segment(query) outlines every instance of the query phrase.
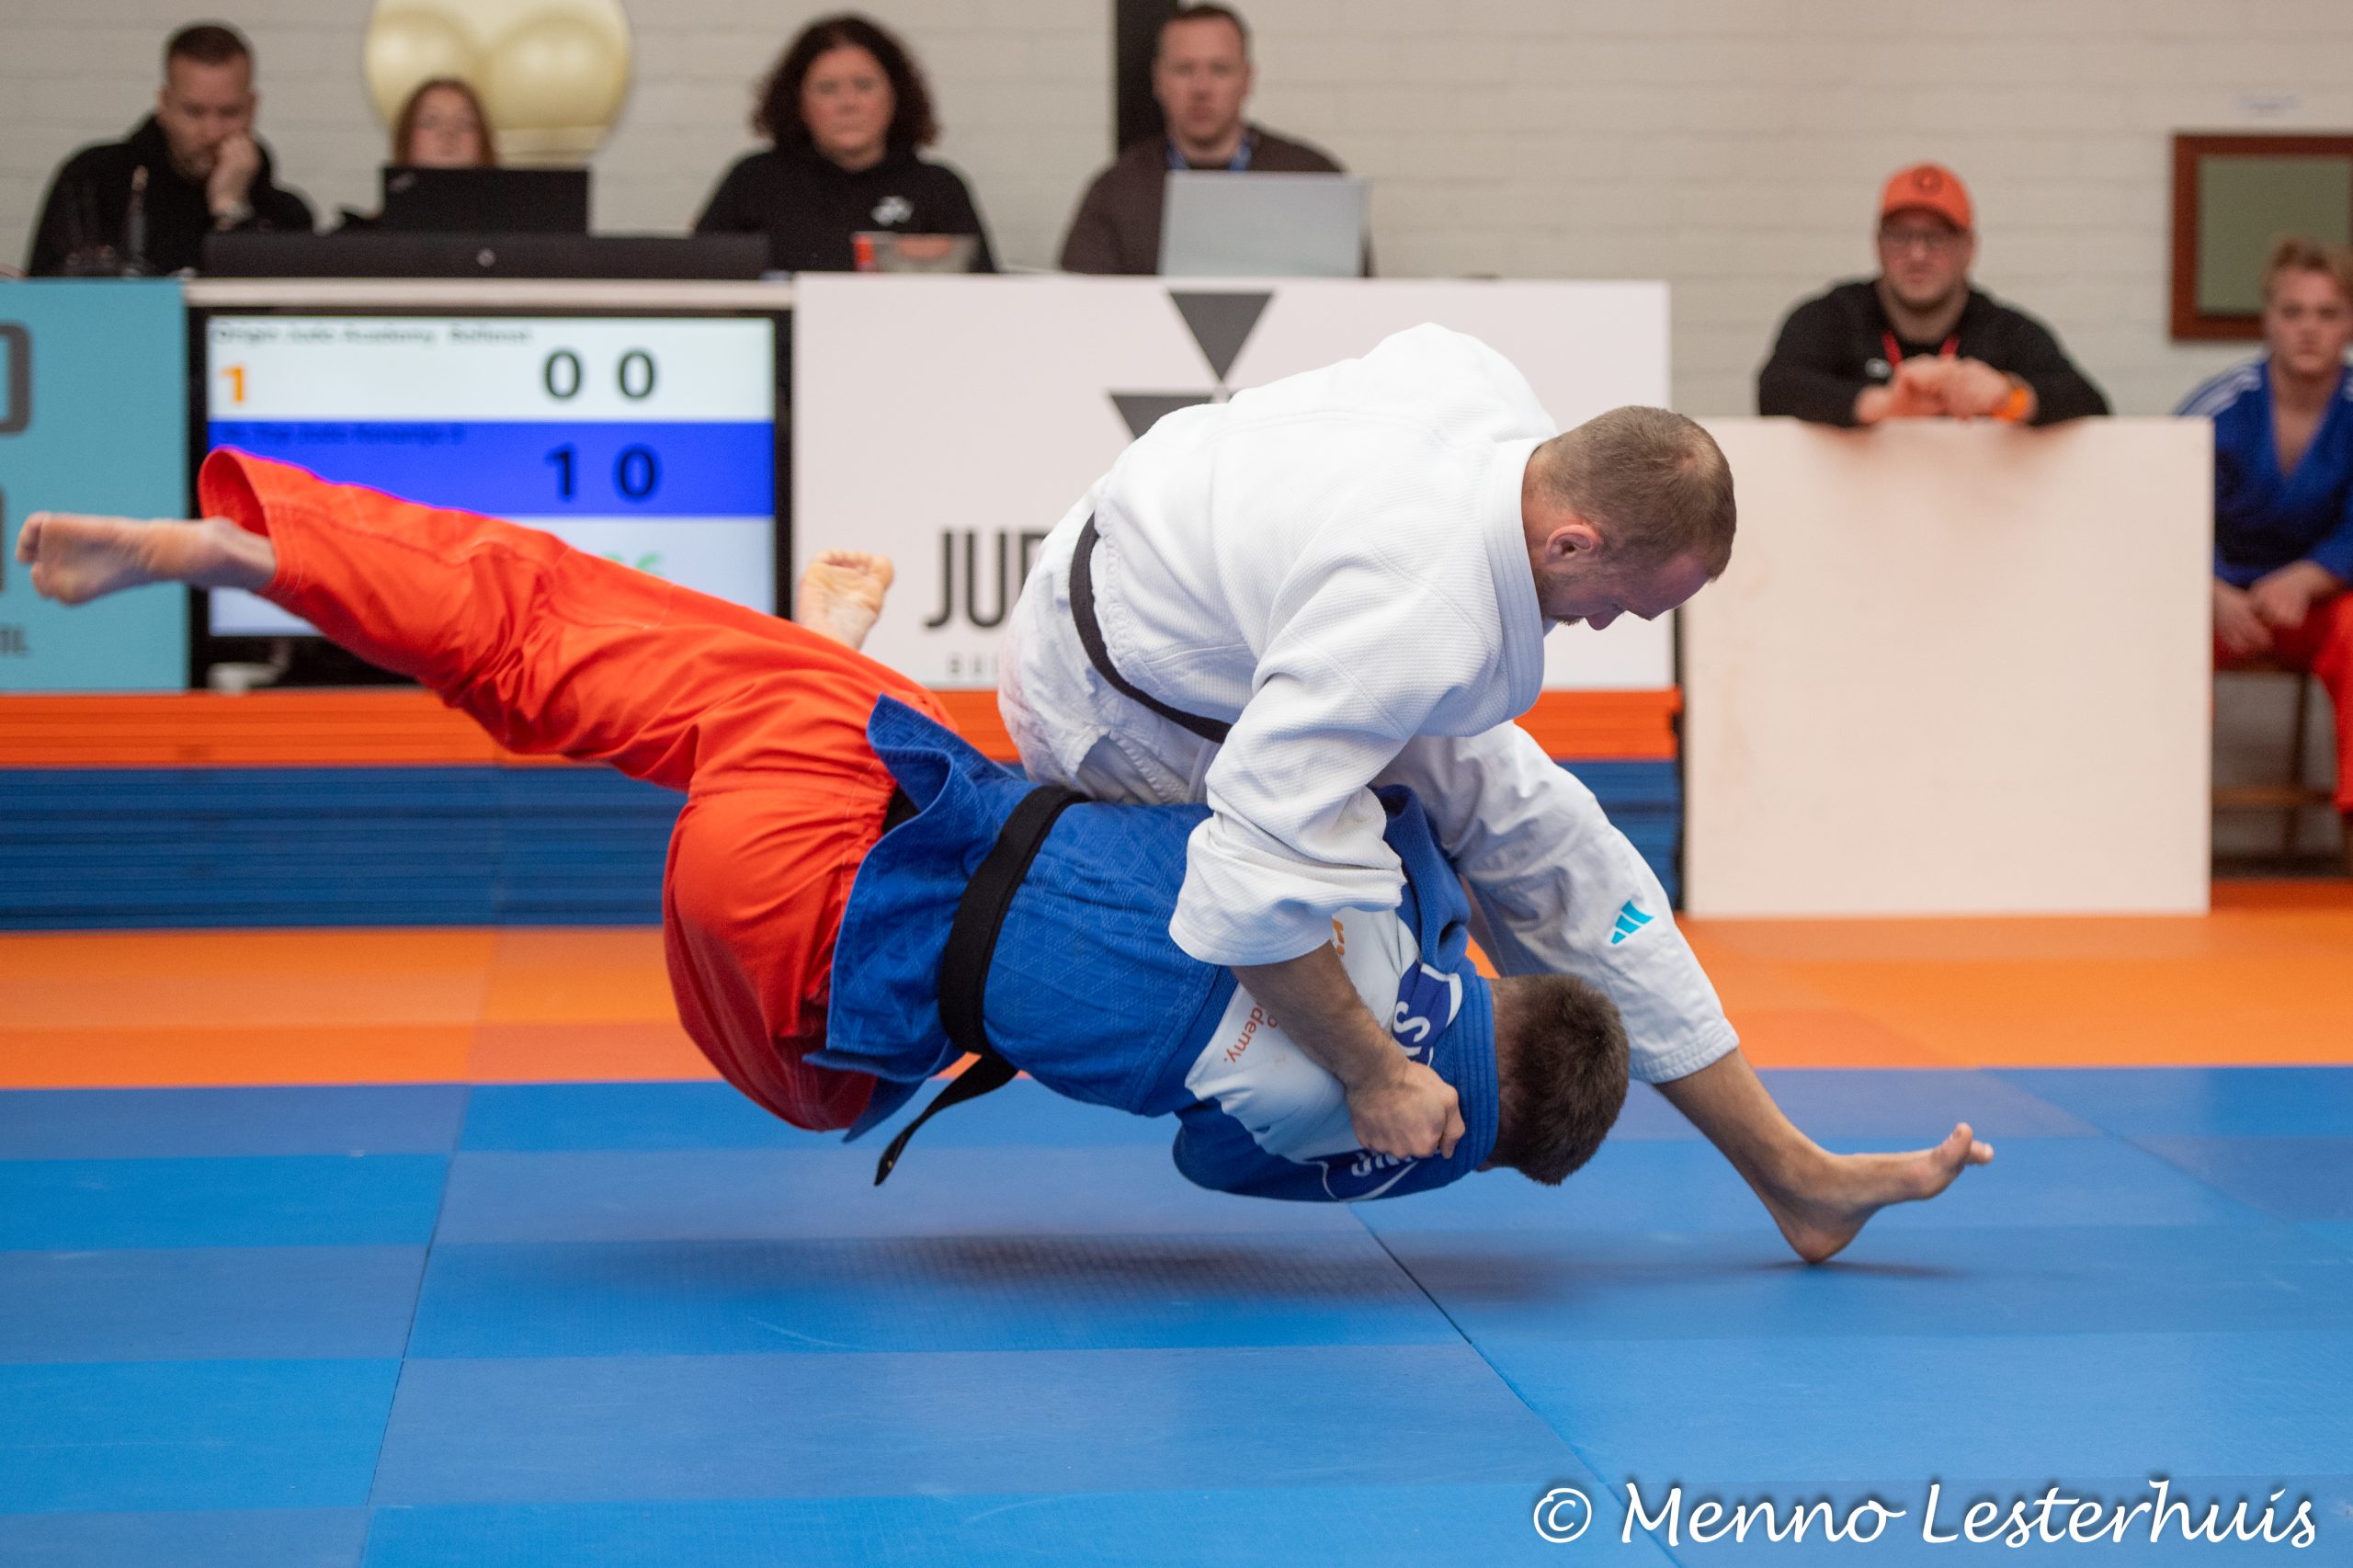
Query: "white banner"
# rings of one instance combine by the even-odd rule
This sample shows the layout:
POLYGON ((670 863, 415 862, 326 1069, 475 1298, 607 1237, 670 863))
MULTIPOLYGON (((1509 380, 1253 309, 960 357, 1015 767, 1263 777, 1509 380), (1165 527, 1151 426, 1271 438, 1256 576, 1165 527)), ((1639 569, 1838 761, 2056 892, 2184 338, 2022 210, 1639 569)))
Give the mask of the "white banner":
MULTIPOLYGON (((1431 320, 1480 337, 1513 360, 1563 427, 1621 403, 1664 404, 1667 396, 1667 292, 1664 283, 880 276, 803 274, 797 282, 792 403, 795 564, 829 547, 877 551, 892 555, 899 572, 891 604, 866 647, 876 657, 937 687, 994 686, 998 633, 1038 541, 1157 415, 1363 353, 1389 334, 1431 320)), ((1626 619, 1604 634, 1573 628, 1550 640, 1549 686, 1654 689, 1674 684, 1672 618, 1653 624, 1626 619)))

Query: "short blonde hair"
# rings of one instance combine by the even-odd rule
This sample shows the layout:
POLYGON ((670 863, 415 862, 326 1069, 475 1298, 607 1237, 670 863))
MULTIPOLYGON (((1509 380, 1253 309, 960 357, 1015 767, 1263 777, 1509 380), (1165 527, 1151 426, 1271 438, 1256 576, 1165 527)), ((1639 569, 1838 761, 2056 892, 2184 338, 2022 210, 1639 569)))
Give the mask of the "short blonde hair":
POLYGON ((2268 307, 2279 278, 2290 272, 2316 272, 2329 275, 2349 304, 2353 304, 2353 251, 2343 245, 2328 245, 2302 235, 2284 235, 2276 239, 2262 275, 2261 293, 2268 307))
POLYGON ((1596 416, 1544 443, 1546 465, 1539 477, 1552 498, 1591 522, 1636 565, 1656 566, 1690 552, 1700 557, 1711 579, 1723 573, 1731 558, 1736 518, 1733 475, 1722 450, 1704 428, 1681 415, 1655 407, 1624 406, 1596 416))

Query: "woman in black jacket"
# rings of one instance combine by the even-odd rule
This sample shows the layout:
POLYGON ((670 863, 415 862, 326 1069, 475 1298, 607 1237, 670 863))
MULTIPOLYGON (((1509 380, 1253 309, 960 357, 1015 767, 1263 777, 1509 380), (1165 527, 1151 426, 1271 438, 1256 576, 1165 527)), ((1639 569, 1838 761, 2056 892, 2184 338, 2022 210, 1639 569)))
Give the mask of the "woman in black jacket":
POLYGON ((862 232, 893 232, 913 235, 971 235, 978 242, 973 270, 995 270, 980 215, 963 181, 952 169, 915 155, 938 134, 926 84, 904 45, 863 16, 844 15, 813 21, 795 39, 764 85, 753 119, 754 131, 772 140, 772 149, 745 156, 731 168, 694 226, 697 233, 764 233, 769 236, 771 266, 782 270, 854 270, 857 264, 854 236, 862 232))

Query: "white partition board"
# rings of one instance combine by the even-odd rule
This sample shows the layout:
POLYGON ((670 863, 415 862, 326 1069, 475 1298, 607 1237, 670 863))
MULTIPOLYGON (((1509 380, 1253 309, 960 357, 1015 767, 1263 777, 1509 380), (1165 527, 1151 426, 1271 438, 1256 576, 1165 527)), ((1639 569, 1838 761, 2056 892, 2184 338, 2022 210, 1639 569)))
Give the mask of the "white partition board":
POLYGON ((2203 912, 2209 896, 2211 435, 2202 420, 2088 420, 2044 431, 1921 422, 1846 433, 1781 419, 1711 422, 1734 469, 1741 524, 1732 569, 1683 610, 1687 805, 1686 906, 1703 916, 2203 912))

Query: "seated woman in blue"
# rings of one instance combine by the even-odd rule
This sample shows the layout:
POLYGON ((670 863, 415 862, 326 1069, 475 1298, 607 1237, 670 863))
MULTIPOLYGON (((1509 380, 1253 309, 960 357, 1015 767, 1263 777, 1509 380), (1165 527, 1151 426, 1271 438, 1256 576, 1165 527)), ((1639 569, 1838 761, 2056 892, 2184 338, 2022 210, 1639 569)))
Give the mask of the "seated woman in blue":
POLYGON ((2353 252, 2290 237, 2277 244, 2264 275, 2264 356, 2203 383, 2176 412, 2211 419, 2215 435, 2215 653, 2218 668, 2268 660, 2317 674, 2334 703, 2338 750, 2336 805, 2353 830, 2353 596, 2345 592, 2353 579, 2353 381, 2344 357, 2353 343, 2353 252))
POLYGON ((745 155, 729 170, 695 224, 695 233, 766 233, 773 268, 788 271, 858 269, 857 235, 885 233, 905 236, 904 249, 932 244, 945 251, 949 236, 970 236, 974 243, 970 271, 995 270, 982 218, 964 182, 953 169, 916 155, 938 135, 928 90, 912 55, 897 39, 866 17, 841 15, 813 21, 793 40, 761 89, 753 129, 774 142, 771 150, 745 155))

